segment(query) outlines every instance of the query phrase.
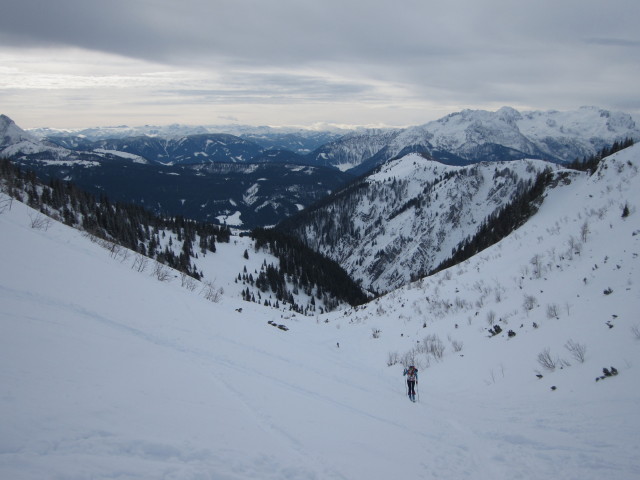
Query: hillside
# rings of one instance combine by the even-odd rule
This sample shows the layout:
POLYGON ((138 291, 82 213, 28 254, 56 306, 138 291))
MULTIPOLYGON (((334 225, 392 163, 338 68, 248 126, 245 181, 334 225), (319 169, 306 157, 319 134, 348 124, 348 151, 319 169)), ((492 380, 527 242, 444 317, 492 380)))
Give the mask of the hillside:
POLYGON ((330 196, 322 202, 279 224, 277 228, 296 236, 313 249, 337 261, 366 289, 379 292, 387 292, 429 273, 450 256, 461 243, 475 234, 485 220, 513 201, 536 181, 537 177, 548 169, 558 170, 558 165, 538 160, 485 163, 464 167, 448 166, 413 153, 381 166, 378 170, 330 196))
MULTIPOLYGON (((33 227, 34 210, 0 197, 0 380, 4 388, 0 400, 0 475, 10 479, 81 478, 351 479, 446 478, 626 480, 640 475, 637 445, 640 369, 639 276, 640 230, 638 207, 640 148, 635 145, 603 161, 594 176, 582 175, 549 191, 539 211, 519 230, 465 263, 399 289, 363 307, 308 318, 224 296, 213 302, 174 279, 161 282, 148 273, 132 269, 131 259, 116 258, 75 230, 54 221, 45 229, 33 227), (405 396, 401 362, 420 366, 419 401, 411 404, 405 396), (287 332, 268 323, 287 325, 287 332)), ((230 253, 216 268, 235 272, 243 257, 230 253)))

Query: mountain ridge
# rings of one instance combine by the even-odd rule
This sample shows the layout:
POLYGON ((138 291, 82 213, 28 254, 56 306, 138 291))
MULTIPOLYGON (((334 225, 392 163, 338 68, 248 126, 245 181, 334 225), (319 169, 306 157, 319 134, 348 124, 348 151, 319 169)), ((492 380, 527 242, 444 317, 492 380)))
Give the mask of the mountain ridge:
POLYGON ((364 288, 377 292, 388 292, 427 274, 448 258, 455 249, 467 239, 473 236, 487 218, 496 213, 532 185, 538 176, 547 170, 558 171, 560 167, 556 164, 539 160, 522 160, 507 162, 487 162, 462 167, 446 165, 416 154, 411 154, 388 162, 369 175, 365 176, 332 195, 320 203, 284 221, 276 227, 299 238, 313 249, 339 262, 364 288))
MULTIPOLYGON (((358 175, 386 161, 407 153, 414 152, 425 154, 445 163, 461 165, 483 161, 529 158, 543 159, 559 163, 567 163, 595 153, 603 147, 628 138, 640 141, 640 130, 630 114, 585 106, 573 111, 518 111, 511 107, 503 107, 495 111, 465 109, 424 124, 404 128, 339 130, 326 131, 240 126, 214 127, 190 127, 178 125, 163 127, 150 126, 134 128, 127 127, 86 129, 86 134, 78 134, 86 141, 88 137, 105 141, 104 137, 123 138, 142 133, 151 138, 165 138, 176 140, 190 135, 219 134, 227 127, 227 132, 251 142, 261 144, 263 151, 271 149, 288 150, 307 157, 305 163, 332 167, 344 171, 353 169, 353 174, 358 175), (315 142, 325 142, 309 153, 312 143, 307 143, 313 137, 315 142)), ((62 132, 49 133, 50 140, 65 138, 62 132)), ((34 129, 40 137, 46 137, 47 129, 34 129)), ((232 153, 227 161, 234 161, 232 153)))

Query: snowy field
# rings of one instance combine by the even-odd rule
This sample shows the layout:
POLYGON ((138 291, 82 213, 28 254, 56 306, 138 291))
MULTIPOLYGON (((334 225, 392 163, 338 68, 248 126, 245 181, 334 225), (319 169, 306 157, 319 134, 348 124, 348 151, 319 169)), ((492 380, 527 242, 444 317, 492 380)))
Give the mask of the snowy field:
MULTIPOLYGON (((0 217, 0 479, 196 479, 219 480, 278 479, 524 479, 629 480, 640 478, 640 214, 640 148, 632 147, 609 158, 599 175, 581 175, 551 191, 538 214, 519 231, 465 263, 360 307, 309 318, 242 301, 230 291, 215 303, 181 286, 179 278, 166 282, 132 268, 131 259, 117 259, 77 231, 57 223, 32 228, 35 213, 16 200, 0 217), (401 361, 409 358, 420 367, 419 401, 413 404, 406 398, 401 361), (538 357, 546 351, 555 369, 544 368, 538 357), (619 374, 596 381, 605 368, 615 367, 619 374), (503 332, 492 336, 488 330, 500 324, 503 332), (267 322, 287 325, 288 332, 275 328, 267 322), (625 204, 631 214, 622 218, 625 204), (440 344, 443 350, 423 348, 440 344)), ((220 285, 237 275, 245 243, 229 244, 216 276, 220 285)))

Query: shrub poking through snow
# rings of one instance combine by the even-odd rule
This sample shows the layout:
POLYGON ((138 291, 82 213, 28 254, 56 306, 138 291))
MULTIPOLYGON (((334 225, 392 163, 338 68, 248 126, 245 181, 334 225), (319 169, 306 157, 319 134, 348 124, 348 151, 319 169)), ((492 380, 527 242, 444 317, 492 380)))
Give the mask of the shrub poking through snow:
POLYGON ((557 366, 557 360, 553 359, 550 353, 550 348, 545 348, 540 354, 539 352, 537 359, 539 364, 545 369, 550 371, 554 371, 557 366))
POLYGON ((586 350, 586 346, 573 341, 570 338, 564 346, 570 352, 573 358, 580 363, 584 363, 585 359, 586 350))

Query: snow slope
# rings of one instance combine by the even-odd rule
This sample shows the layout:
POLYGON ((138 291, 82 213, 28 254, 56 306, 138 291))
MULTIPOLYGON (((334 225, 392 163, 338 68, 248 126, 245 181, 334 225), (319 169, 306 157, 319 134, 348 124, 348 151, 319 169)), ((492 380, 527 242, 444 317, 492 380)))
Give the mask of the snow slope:
POLYGON ((640 428, 640 322, 638 193, 640 149, 634 146, 609 158, 593 177, 582 176, 551 191, 539 212, 519 231, 461 265, 398 290, 363 307, 314 318, 289 315, 224 295, 217 304, 173 281, 160 282, 147 272, 136 272, 129 259, 117 259, 78 232, 55 222, 47 228, 30 228, 35 213, 18 202, 1 201, 0 228, 0 478, 18 479, 351 479, 598 479, 625 480, 640 477, 640 453, 636 435, 640 428), (401 364, 393 361, 409 354, 420 368, 419 403, 406 400, 401 364), (418 351, 427 334, 445 345, 441 357, 418 351), (576 361, 563 345, 570 340, 587 347, 584 362, 576 361), (557 364, 555 371, 544 370, 535 358, 548 347, 557 364), (595 382, 603 367, 616 366, 619 375, 595 382), (503 326, 503 334, 489 336, 489 320, 503 326), (287 325, 288 332, 275 328, 268 321, 287 325), (620 216, 625 204, 631 214, 620 216))
POLYGON ((507 162, 485 162, 463 167, 446 165, 423 157, 418 154, 409 154, 381 166, 373 173, 345 187, 333 198, 307 210, 298 217, 285 222, 279 226, 299 238, 312 248, 337 262, 366 289, 379 292, 390 292, 435 269, 452 255, 452 251, 466 239, 472 238, 490 215, 495 214, 511 202, 546 169, 558 170, 558 165, 543 161, 526 159, 507 162))

